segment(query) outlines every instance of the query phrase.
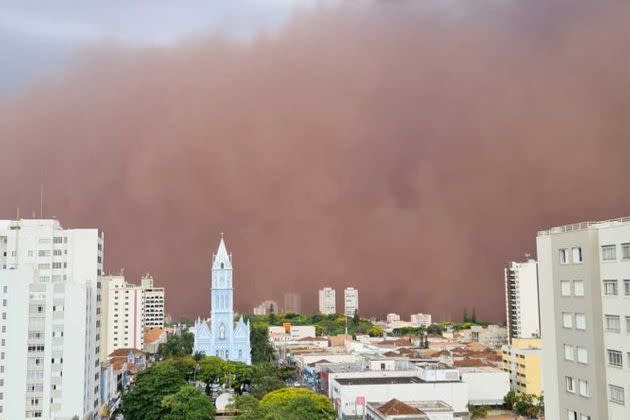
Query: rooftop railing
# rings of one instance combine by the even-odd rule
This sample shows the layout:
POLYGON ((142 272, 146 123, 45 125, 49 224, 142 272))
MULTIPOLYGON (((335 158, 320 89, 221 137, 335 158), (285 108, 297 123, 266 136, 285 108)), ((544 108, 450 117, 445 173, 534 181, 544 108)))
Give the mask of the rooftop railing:
POLYGON ((624 217, 600 221, 589 221, 572 224, 562 225, 564 226, 553 227, 547 230, 542 230, 538 232, 538 236, 546 236, 557 233, 562 233, 574 231, 579 231, 588 229, 593 226, 597 225, 614 223, 617 224, 622 223, 626 223, 630 222, 630 216, 626 216, 628 217, 624 217))

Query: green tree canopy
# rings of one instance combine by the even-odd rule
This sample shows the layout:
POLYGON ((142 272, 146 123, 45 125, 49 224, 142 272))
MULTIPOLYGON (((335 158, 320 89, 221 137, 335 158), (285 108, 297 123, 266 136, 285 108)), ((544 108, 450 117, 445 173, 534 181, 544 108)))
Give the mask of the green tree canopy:
POLYGON ((159 345, 157 354, 162 359, 173 357, 180 357, 193 354, 192 353, 194 342, 194 334, 187 332, 185 332, 180 335, 173 335, 168 338, 167 342, 159 345))
POLYGON ((164 397, 161 404, 166 412, 164 416, 164 420, 205 420, 214 418, 215 411, 214 406, 208 397, 205 396, 204 393, 192 385, 184 385, 175 393, 164 397))
POLYGON ((250 395, 245 395, 237 398, 234 404, 234 408, 238 410, 239 414, 237 418, 241 420, 331 420, 335 418, 334 410, 331 404, 327 398, 306 389, 286 388, 282 388, 266 395, 260 402, 250 395))

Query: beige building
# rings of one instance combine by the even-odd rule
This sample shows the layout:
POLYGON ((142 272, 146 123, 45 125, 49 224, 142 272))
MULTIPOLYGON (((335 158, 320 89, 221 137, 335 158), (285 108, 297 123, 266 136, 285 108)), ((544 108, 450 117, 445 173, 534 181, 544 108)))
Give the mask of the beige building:
POLYGON ((542 371, 541 367, 542 349, 542 343, 541 339, 523 339, 513 338, 511 344, 502 347, 502 369, 510 374, 510 388, 516 392, 536 395, 540 395, 542 391, 542 371))
POLYGON ((141 287, 143 292, 144 306, 144 320, 145 328, 151 329, 156 328, 164 328, 165 324, 165 312, 164 308, 165 304, 165 289, 162 287, 155 287, 154 284, 153 277, 146 273, 141 279, 141 287))
POLYGON ((324 315, 335 314, 336 312, 336 295, 335 290, 327 286, 326 288, 319 290, 319 312, 324 315))
POLYGON ((543 347, 543 383, 546 418, 578 420, 630 420, 630 218, 598 222, 588 222, 551 228, 538 233, 537 248, 539 267, 540 300, 543 347))

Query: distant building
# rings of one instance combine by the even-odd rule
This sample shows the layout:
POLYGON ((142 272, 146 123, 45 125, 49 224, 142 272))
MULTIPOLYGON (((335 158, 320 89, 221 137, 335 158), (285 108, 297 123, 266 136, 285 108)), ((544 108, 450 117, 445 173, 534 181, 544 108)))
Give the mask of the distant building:
POLYGON ((301 313, 301 298, 299 294, 295 293, 290 293, 284 293, 284 304, 283 311, 293 313, 301 313))
POLYGON ((0 343, 0 417, 8 419, 40 418, 95 418, 100 408, 100 341, 101 279, 103 267, 104 235, 97 229, 63 229, 57 220, 0 220, 0 301, 2 302, 0 324, 2 331, 0 343))
POLYGON ((271 300, 266 300, 257 306, 253 308, 253 314, 256 315, 267 315, 273 313, 278 313, 278 305, 275 301, 271 300))
POLYGON ((144 345, 144 307, 143 290, 140 286, 128 283, 122 275, 104 276, 102 281, 101 332, 100 354, 101 360, 106 360, 107 356, 115 350, 121 348, 131 348, 142 349, 144 345))
POLYGON ((150 329, 155 328, 164 328, 165 324, 165 289, 162 287, 155 287, 154 284, 153 277, 146 273, 141 279, 141 287, 143 291, 144 305, 145 327, 150 329))
POLYGON ((400 321, 401 318, 399 314, 393 313, 388 313, 386 319, 388 324, 389 323, 393 323, 399 321, 400 321))
POLYGON ((372 420, 405 420, 409 419, 418 420, 431 420, 435 419, 446 420, 453 420, 453 410, 451 406, 442 401, 408 401, 404 402, 396 399, 392 399, 386 402, 367 402, 365 405, 366 418, 372 420))
POLYGON ((549 419, 606 419, 613 420, 630 419, 630 286, 630 217, 608 221, 587 222, 556 227, 537 233, 537 249, 543 346, 542 355, 543 386, 545 401, 545 417, 549 419))
POLYGON ((319 312, 326 315, 329 314, 336 314, 336 301, 335 290, 327 286, 326 288, 319 290, 319 312))
POLYGON ((353 317, 355 313, 359 311, 359 293, 357 289, 351 287, 347 287, 344 291, 344 312, 347 317, 353 317))
POLYGON ((505 283, 506 314, 508 337, 510 341, 514 338, 540 338, 540 324, 538 292, 537 262, 531 258, 524 262, 509 262, 504 271, 505 283))
POLYGON ((144 333, 144 345, 143 349, 145 353, 153 354, 158 353, 159 345, 167 342, 167 333, 165 329, 153 328, 155 329, 146 329, 144 333))
POLYGON ((510 345, 504 345, 502 348, 502 354, 503 370, 509 373, 510 379, 510 386, 515 392, 537 395, 541 395, 542 389, 542 368, 541 364, 542 346, 541 339, 522 339, 514 338, 510 345))
POLYGON ((235 324, 234 320, 232 271, 233 271, 231 254, 228 254, 222 233, 217 253, 212 257, 211 278, 211 312, 210 325, 204 320, 198 319, 193 327, 194 341, 193 352, 199 352, 206 355, 218 356, 223 359, 251 364, 250 331, 249 321, 245 322, 242 316, 235 324))
POLYGON ((425 327, 425 328, 431 325, 432 323, 432 318, 431 314, 428 314, 418 313, 416 314, 411 314, 410 318, 410 322, 416 326, 421 327, 425 327))
POLYGON ((478 325, 474 325, 470 327, 471 341, 475 342, 494 348, 498 348, 507 343, 507 328, 496 325, 488 325, 486 328, 478 325))

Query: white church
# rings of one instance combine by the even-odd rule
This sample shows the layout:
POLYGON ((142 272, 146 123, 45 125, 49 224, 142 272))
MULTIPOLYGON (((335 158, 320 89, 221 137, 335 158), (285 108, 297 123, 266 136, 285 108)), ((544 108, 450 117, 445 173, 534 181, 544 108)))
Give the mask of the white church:
POLYGON ((217 253, 212 256, 211 279, 211 317, 209 322, 198 318, 193 328, 194 340, 193 352, 199 352, 204 354, 217 356, 225 360, 236 361, 251 364, 250 331, 249 321, 245 323, 242 316, 238 321, 234 323, 232 275, 232 257, 227 251, 222 233, 217 253))

